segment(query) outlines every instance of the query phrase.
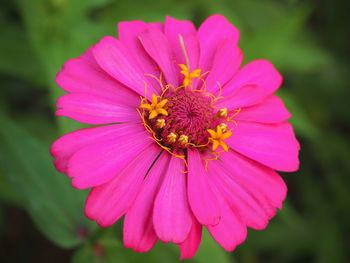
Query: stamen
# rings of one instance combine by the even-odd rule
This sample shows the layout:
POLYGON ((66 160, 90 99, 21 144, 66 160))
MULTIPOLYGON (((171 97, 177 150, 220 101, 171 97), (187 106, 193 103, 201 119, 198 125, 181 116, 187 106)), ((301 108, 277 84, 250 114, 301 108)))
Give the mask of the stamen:
POLYGON ((227 130, 227 126, 228 128, 227 124, 223 123, 219 124, 220 127, 223 132, 226 132, 227 130))
POLYGON ((165 119, 157 119, 156 123, 156 127, 159 128, 163 128, 166 124, 165 119))
POLYGON ((162 90, 164 89, 162 77, 162 73, 160 73, 160 77, 158 78, 155 76, 151 74, 145 73, 145 76, 148 76, 154 78, 159 84, 162 90))
POLYGON ((238 126, 238 124, 233 118, 238 115, 241 111, 241 108, 239 108, 232 111, 234 112, 234 113, 226 119, 226 121, 234 123, 237 128, 238 126))
POLYGON ((228 109, 226 108, 221 108, 217 113, 217 115, 218 117, 223 118, 227 117, 228 113, 228 109))
POLYGON ((156 139, 152 137, 148 137, 151 139, 156 143, 162 148, 167 151, 167 152, 175 157, 182 159, 184 162, 186 167, 188 167, 188 165, 186 159, 184 155, 180 155, 175 153, 171 150, 172 149, 163 145, 156 139))
POLYGON ((241 112, 241 108, 239 108, 232 111, 234 112, 230 117, 229 115, 228 121, 230 121, 231 120, 241 112))
POLYGON ((209 129, 207 130, 209 133, 211 137, 210 136, 209 140, 212 144, 212 150, 215 151, 220 145, 226 152, 228 151, 228 147, 226 143, 223 141, 225 140, 232 136, 232 133, 229 131, 224 132, 220 126, 221 125, 218 125, 216 131, 209 129))
POLYGON ((193 77, 201 79, 200 69, 190 72, 188 66, 181 64, 181 72, 184 76, 184 84, 176 88, 170 84, 164 85, 160 95, 152 94, 150 101, 145 97, 141 97, 140 107, 137 110, 141 118, 145 129, 153 135, 150 138, 158 144, 163 149, 167 151, 171 154, 185 161, 186 149, 191 148, 203 148, 202 152, 207 152, 207 146, 213 150, 209 152, 217 159, 220 153, 230 150, 228 146, 224 141, 232 135, 231 130, 228 130, 228 122, 235 122, 231 119, 236 115, 230 116, 234 112, 224 108, 218 108, 213 104, 220 98, 206 92, 202 89, 200 90, 186 89, 185 86, 191 85, 193 77))
POLYGON ((167 137, 168 142, 171 143, 175 143, 176 141, 177 135, 176 134, 171 132, 167 137))
POLYGON ((183 134, 179 137, 178 143, 179 142, 180 145, 186 145, 188 142, 188 136, 187 136, 183 134))

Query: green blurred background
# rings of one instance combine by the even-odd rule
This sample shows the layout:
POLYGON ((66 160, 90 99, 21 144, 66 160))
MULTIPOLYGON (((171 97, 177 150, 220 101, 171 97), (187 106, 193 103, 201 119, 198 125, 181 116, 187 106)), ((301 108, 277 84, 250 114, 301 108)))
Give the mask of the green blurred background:
POLYGON ((206 233, 198 253, 190 262, 217 263, 240 262, 244 263, 271 262, 320 262, 324 263, 350 262, 349 222, 350 148, 348 137, 350 116, 349 103, 349 65, 350 43, 348 35, 348 6, 346 1, 312 0, 307 1, 289 0, 140 0, 1 0, 0 7, 0 180, 0 262, 71 262, 75 263, 106 262, 177 262, 179 255, 175 247, 168 244, 159 244, 148 254, 139 254, 123 248, 121 242, 121 222, 109 228, 102 229, 83 217, 83 205, 87 192, 72 189, 68 178, 55 172, 48 152, 49 146, 58 136, 84 126, 65 118, 54 118, 54 101, 62 92, 54 82, 55 75, 65 61, 80 54, 104 35, 116 35, 116 25, 118 21, 139 19, 149 21, 163 21, 166 14, 179 19, 191 19, 197 26, 210 14, 221 13, 241 30, 241 46, 247 61, 258 58, 270 59, 284 75, 284 84, 279 92, 293 115, 292 122, 302 146, 300 170, 296 173, 283 175, 290 189, 283 208, 264 231, 249 230, 248 240, 232 253, 224 252, 206 233))

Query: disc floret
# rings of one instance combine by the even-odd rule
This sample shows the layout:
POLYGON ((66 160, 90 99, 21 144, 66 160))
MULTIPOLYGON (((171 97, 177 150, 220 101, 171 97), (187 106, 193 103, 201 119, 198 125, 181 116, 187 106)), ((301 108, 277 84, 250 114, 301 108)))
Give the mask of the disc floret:
POLYGON ((201 151, 209 150, 209 144, 212 144, 211 151, 216 151, 218 147, 222 147, 224 151, 228 151, 228 147, 224 140, 230 137, 232 133, 228 129, 227 121, 232 121, 228 116, 229 113, 227 108, 218 108, 213 105, 216 101, 215 96, 203 90, 197 90, 192 88, 192 80, 195 78, 201 78, 200 74, 201 70, 197 69, 191 72, 188 65, 180 64, 181 70, 180 72, 184 77, 182 86, 175 88, 168 84, 162 92, 160 97, 152 93, 152 100, 149 104, 146 98, 142 98, 140 108, 144 110, 141 114, 142 119, 147 130, 153 134, 153 139, 162 147, 168 151, 173 152, 180 152, 191 147, 200 148, 201 151))
POLYGON ((197 78, 199 78, 201 73, 201 69, 197 69, 191 72, 190 71, 188 66, 183 64, 179 64, 179 65, 181 68, 181 69, 180 73, 184 75, 183 86, 185 87, 189 86, 192 82, 192 79, 197 78))
POLYGON ((152 103, 148 104, 149 103, 142 103, 140 106, 140 108, 148 110, 150 113, 148 118, 151 119, 155 118, 156 117, 161 114, 167 116, 168 114, 168 113, 164 108, 164 107, 168 101, 167 99, 163 99, 158 102, 158 96, 157 96, 154 94, 152 94, 152 103))
POLYGON ((203 149, 212 142, 212 150, 215 151, 220 145, 226 152, 228 147, 223 141, 228 138, 231 133, 227 131, 227 125, 224 119, 218 116, 218 112, 212 105, 212 100, 208 97, 199 92, 186 89, 168 90, 160 98, 153 94, 152 97, 152 103, 145 103, 145 99, 143 99, 140 108, 144 109, 143 118, 147 125, 153 132, 155 139, 162 145, 174 151, 181 150, 191 147, 199 147, 203 149))
POLYGON ((222 124, 221 124, 216 127, 216 131, 211 129, 208 129, 208 131, 211 137, 209 139, 210 142, 212 142, 212 150, 215 151, 220 145, 226 152, 228 151, 228 147, 226 143, 223 141, 225 140, 232 136, 232 132, 230 131, 224 131, 222 128, 222 124))

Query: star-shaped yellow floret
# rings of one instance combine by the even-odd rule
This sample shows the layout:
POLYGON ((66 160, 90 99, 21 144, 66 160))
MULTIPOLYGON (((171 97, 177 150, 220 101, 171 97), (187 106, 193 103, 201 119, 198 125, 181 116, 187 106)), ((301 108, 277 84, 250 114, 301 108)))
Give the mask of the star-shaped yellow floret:
POLYGON ((209 139, 210 142, 212 142, 212 150, 215 151, 220 145, 226 152, 228 151, 228 147, 224 140, 230 137, 231 137, 232 133, 230 131, 226 131, 222 129, 222 125, 218 125, 216 129, 216 131, 212 129, 208 129, 207 131, 208 131, 211 137, 209 139))
POLYGON ((168 112, 164 109, 164 107, 168 101, 167 99, 164 99, 159 102, 158 101, 158 97, 154 94, 152 94, 152 103, 150 104, 144 103, 140 105, 140 108, 145 109, 149 111, 149 119, 152 119, 156 117, 160 114, 167 116, 168 116, 168 112))
POLYGON ((200 77, 201 69, 197 69, 191 72, 190 72, 188 67, 187 66, 183 64, 179 64, 182 70, 179 72, 184 75, 183 86, 185 87, 189 86, 192 82, 192 79, 199 77, 200 77))

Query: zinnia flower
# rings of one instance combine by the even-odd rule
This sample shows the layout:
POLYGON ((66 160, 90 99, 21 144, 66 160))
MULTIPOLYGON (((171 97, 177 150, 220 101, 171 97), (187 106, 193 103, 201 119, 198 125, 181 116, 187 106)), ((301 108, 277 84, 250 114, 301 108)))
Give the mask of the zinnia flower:
POLYGON ((66 62, 56 79, 59 86, 68 93, 58 98, 56 115, 68 117, 83 123, 100 126, 80 130, 64 135, 53 144, 51 150, 57 170, 68 175, 72 180, 72 186, 79 189, 92 188, 87 200, 85 210, 86 216, 104 227, 110 226, 124 215, 124 246, 139 252, 149 251, 158 240, 179 245, 182 258, 190 258, 195 254, 201 240, 202 226, 206 227, 214 239, 226 250, 233 251, 235 247, 246 239, 247 228, 264 229, 285 198, 287 189, 285 183, 275 170, 288 172, 297 170, 299 146, 291 125, 285 121, 291 117, 280 98, 273 94, 281 85, 282 77, 269 61, 257 59, 241 67, 243 55, 238 46, 239 31, 222 16, 213 14, 196 30, 192 23, 167 17, 164 24, 135 21, 118 23, 119 39, 109 36, 105 37, 79 57, 66 62))

